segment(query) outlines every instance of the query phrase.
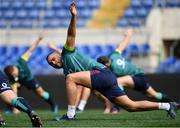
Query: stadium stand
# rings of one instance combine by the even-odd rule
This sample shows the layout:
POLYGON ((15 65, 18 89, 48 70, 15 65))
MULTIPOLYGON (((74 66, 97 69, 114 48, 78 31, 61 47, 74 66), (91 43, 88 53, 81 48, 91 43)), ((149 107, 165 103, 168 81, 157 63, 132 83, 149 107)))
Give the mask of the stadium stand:
MULTIPOLYGON (((78 0, 77 3, 77 9, 78 13, 77 28, 92 27, 90 28, 97 27, 101 28, 109 26, 114 27, 120 27, 125 28, 130 27, 137 28, 146 25, 146 19, 150 12, 152 8, 156 6, 161 7, 173 8, 180 7, 180 0, 166 0, 166 2, 162 2, 162 0, 121 0, 121 4, 116 0, 106 0, 106 2, 101 2, 101 0, 78 0), (108 25, 106 24, 108 20, 108 25)), ((48 29, 67 28, 69 21, 69 5, 72 0, 66 0, 66 3, 62 0, 13 0, 13 2, 10 0, 0 0, 0 29, 28 29, 41 28, 48 29)), ((0 68, 4 67, 7 64, 13 63, 25 50, 27 46, 14 46, 0 45, 0 54, 4 54, 0 59, 0 68), (16 56, 13 54, 16 53, 16 56)), ((38 69, 33 71, 35 73, 50 73, 52 70, 45 61, 45 56, 49 51, 49 49, 45 47, 39 47, 33 55, 32 58, 33 61, 30 61, 30 66, 38 69), (46 71, 42 72, 43 67, 50 71, 46 71)), ((101 42, 97 42, 98 45, 84 45, 78 46, 78 49, 83 52, 96 59, 100 55, 108 55, 115 47, 115 45, 105 44, 107 45, 101 45, 101 42)), ((137 42, 131 42, 127 49, 123 54, 128 58, 130 56, 137 56, 141 55, 146 56, 150 53, 150 46, 148 42, 141 43, 137 42)), ((179 61, 175 61, 170 58, 169 57, 166 61, 161 63, 157 70, 158 73, 163 72, 176 72, 180 65, 179 61), (172 71, 169 67, 168 71, 164 68, 168 65, 169 66, 174 65, 172 71)))

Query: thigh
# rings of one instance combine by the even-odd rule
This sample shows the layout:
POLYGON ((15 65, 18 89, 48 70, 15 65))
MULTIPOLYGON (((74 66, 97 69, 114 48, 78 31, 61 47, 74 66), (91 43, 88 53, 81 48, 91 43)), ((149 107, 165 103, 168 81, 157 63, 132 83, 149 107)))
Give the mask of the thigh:
POLYGON ((134 82, 131 76, 129 74, 128 76, 124 76, 120 77, 117 78, 118 84, 119 85, 124 86, 122 87, 134 88, 134 82))
POLYGON ((73 82, 74 82, 78 85, 80 85, 86 87, 91 88, 91 84, 90 71, 81 71, 83 72, 78 72, 69 74, 66 79, 67 80, 73 80, 73 82))
POLYGON ((11 104, 12 100, 16 97, 15 93, 11 90, 5 90, 7 91, 2 91, 4 92, 0 93, 0 99, 4 102, 8 104, 11 104))
POLYGON ((40 86, 37 80, 36 79, 32 79, 32 80, 25 81, 21 81, 20 84, 26 87, 31 90, 35 90, 40 87, 40 86))

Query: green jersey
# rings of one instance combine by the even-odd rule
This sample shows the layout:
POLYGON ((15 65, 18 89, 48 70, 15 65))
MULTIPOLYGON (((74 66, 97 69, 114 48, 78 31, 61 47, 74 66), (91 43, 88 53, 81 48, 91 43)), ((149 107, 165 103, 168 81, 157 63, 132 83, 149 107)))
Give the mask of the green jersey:
POLYGON ((70 73, 78 72, 82 71, 86 71, 98 68, 104 68, 104 65, 101 64, 87 56, 86 56, 83 54, 79 52, 75 49, 69 49, 65 47, 67 46, 64 46, 63 50, 61 56, 62 54, 62 60, 64 72, 65 77, 66 76, 70 73))
POLYGON ((27 62, 23 57, 21 57, 16 64, 16 68, 17 67, 19 72, 18 79, 19 81, 23 80, 21 81, 27 81, 32 79, 33 77, 33 76, 30 71, 28 67, 27 62))
POLYGON ((120 53, 116 51, 114 51, 109 57, 109 58, 111 61, 111 66, 110 68, 113 73, 117 76, 120 77, 120 76, 131 75, 144 74, 144 71, 138 67, 132 64, 127 61, 126 61, 124 57, 122 57, 121 53, 120 53))

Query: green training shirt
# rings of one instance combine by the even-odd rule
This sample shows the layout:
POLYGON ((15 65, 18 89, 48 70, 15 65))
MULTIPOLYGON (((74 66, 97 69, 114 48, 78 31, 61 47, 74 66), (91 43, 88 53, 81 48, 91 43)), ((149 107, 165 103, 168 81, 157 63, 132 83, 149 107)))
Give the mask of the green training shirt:
POLYGON ((86 71, 98 68, 104 68, 105 66, 101 64, 87 56, 85 56, 85 55, 81 53, 77 50, 73 48, 67 48, 65 45, 63 49, 61 56, 62 54, 62 60, 64 72, 65 77, 66 76, 70 73, 78 72, 82 71, 86 71))
POLYGON ((110 68, 113 73, 117 76, 119 77, 122 76, 129 75, 133 75, 144 74, 144 71, 138 67, 132 64, 127 61, 126 61, 124 57, 122 57, 121 53, 117 52, 119 51, 114 51, 109 57, 109 58, 111 61, 111 66, 110 68))
POLYGON ((22 81, 20 80, 26 81, 30 80, 34 77, 33 76, 31 73, 29 68, 28 67, 26 59, 25 59, 22 57, 21 57, 16 64, 16 68, 17 67, 19 72, 18 79, 18 80, 22 81))

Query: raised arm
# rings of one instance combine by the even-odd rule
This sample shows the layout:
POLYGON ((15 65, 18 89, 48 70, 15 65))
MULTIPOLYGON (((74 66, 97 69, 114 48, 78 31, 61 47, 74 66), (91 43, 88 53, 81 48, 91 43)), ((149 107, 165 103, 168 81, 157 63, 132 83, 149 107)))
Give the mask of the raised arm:
POLYGON ((30 59, 29 58, 32 54, 35 49, 43 38, 42 34, 41 36, 40 34, 38 38, 35 42, 34 41, 28 50, 23 54, 23 58, 24 56, 26 59, 30 59))
POLYGON ((125 33, 123 40, 121 41, 116 49, 117 50, 120 52, 123 52, 127 46, 131 37, 133 32, 132 29, 128 29, 125 33))
POLYGON ((49 43, 48 43, 48 47, 53 50, 59 54, 63 53, 61 52, 63 51, 53 44, 49 43))
POLYGON ((73 2, 70 7, 70 11, 72 15, 70 23, 68 29, 67 38, 65 46, 70 49, 73 48, 74 48, 75 44, 76 30, 76 17, 77 13, 76 12, 75 3, 73 2))

